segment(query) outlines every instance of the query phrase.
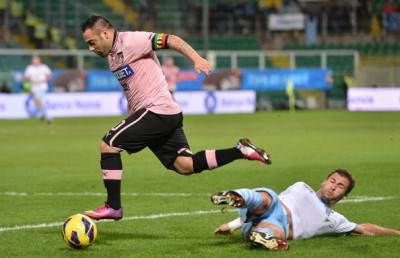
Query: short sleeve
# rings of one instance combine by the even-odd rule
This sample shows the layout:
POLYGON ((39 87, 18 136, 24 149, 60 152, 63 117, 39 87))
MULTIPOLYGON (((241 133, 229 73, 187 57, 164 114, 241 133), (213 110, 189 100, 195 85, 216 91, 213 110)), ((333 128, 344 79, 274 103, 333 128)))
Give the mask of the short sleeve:
POLYGON ((155 34, 155 33, 150 32, 137 31, 129 33, 124 37, 123 42, 123 49, 127 50, 130 55, 132 55, 132 58, 135 59, 139 58, 148 54, 152 51, 153 51, 152 46, 153 38, 155 34))

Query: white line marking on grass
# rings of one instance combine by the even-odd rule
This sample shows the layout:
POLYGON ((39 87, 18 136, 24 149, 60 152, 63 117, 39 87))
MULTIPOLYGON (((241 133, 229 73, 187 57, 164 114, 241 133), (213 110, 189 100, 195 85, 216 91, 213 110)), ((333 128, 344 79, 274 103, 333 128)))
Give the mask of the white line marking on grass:
POLYGON ((18 225, 11 227, 4 227, 0 228, 0 234, 1 232, 14 231, 28 229, 45 228, 51 227, 60 226, 64 223, 62 222, 56 222, 52 223, 46 223, 31 225, 18 225))
MULTIPOLYGON (((1 192, 0 195, 13 196, 106 196, 106 193, 92 192, 35 192, 31 193, 25 192, 1 192)), ((196 194, 188 193, 133 193, 135 192, 129 193, 124 193, 124 192, 120 195, 127 196, 147 196, 168 197, 179 197, 200 196, 208 196, 211 194, 206 194, 200 193, 196 194)))
MULTIPOLYGON (((190 212, 176 212, 155 214, 135 216, 125 217, 124 216, 123 221, 132 220, 150 220, 169 217, 189 216, 198 215, 204 215, 216 213, 231 212, 236 211, 233 209, 224 209, 222 210, 212 210, 204 211, 202 210, 190 212)), ((60 226, 64 223, 62 222, 54 222, 52 223, 47 223, 28 225, 18 225, 10 227, 0 227, 0 233, 2 232, 41 228, 46 228, 60 226)), ((395 199, 400 198, 395 196, 381 197, 359 196, 354 196, 350 198, 340 202, 343 203, 355 203, 373 201, 381 201, 395 199)), ((163 196, 177 196, 174 194, 178 194, 178 196, 187 195, 184 193, 166 193, 166 195, 163 193, 148 193, 148 195, 163 196)), ((27 193, 8 192, 0 194, 7 195, 13 195, 24 196, 28 195, 27 193)), ((98 195, 101 193, 77 193, 73 194, 84 194, 89 195, 93 194, 98 195)), ((113 220, 104 220, 103 221, 99 221, 96 223, 113 222, 113 220)), ((53 195, 67 194, 69 195, 74 193, 53 193, 53 195)), ((131 194, 140 195, 137 193, 129 193, 131 194)), ((50 192, 45 194, 51 194, 50 192)), ((145 194, 139 194, 142 195, 147 195, 145 194)))
POLYGON ((23 192, 5 192, 1 193, 1 195, 16 196, 24 196, 28 195, 27 193, 23 192))
MULTIPOLYGON (((204 211, 202 210, 190 212, 177 212, 165 213, 145 215, 136 216, 124 217, 122 221, 133 220, 150 220, 162 218, 173 217, 185 216, 202 215, 217 213, 230 212, 236 211, 233 209, 225 209, 223 210, 212 210, 204 211)), ((63 222, 54 222, 52 223, 47 223, 27 225, 18 225, 10 227, 0 227, 0 232, 15 231, 29 229, 46 228, 59 226, 63 225, 63 222)), ((97 223, 115 222, 112 220, 103 220, 101 221, 95 222, 97 223)))
POLYGON ((362 196, 353 196, 338 202, 341 203, 356 203, 360 202, 377 201, 381 201, 394 199, 398 199, 399 197, 392 196, 382 197, 363 196, 362 196))

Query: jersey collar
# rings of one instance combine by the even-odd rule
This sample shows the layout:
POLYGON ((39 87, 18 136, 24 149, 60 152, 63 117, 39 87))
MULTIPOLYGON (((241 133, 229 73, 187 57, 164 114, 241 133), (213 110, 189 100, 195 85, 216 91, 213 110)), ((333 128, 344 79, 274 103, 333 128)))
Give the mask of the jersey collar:
POLYGON ((116 42, 119 32, 116 30, 115 29, 113 38, 112 47, 110 53, 115 51, 114 50, 114 49, 116 45, 116 42))

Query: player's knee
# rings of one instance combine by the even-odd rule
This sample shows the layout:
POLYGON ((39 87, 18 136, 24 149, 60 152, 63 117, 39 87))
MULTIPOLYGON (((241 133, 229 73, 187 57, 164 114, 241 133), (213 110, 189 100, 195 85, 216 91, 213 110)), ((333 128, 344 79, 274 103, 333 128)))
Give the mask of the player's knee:
POLYGON ((120 151, 108 145, 106 142, 102 141, 101 140, 100 147, 100 152, 103 153, 116 153, 120 152, 120 151))
POLYGON ((199 173, 205 170, 209 170, 215 168, 209 166, 209 162, 207 161, 206 152, 207 151, 201 151, 195 154, 192 154, 191 150, 186 152, 182 152, 181 154, 182 156, 177 157, 177 161, 180 161, 177 168, 179 167, 181 169, 182 173, 189 174, 195 173, 199 173))
POLYGON ((178 156, 175 161, 174 164, 175 171, 183 175, 189 175, 193 174, 193 161, 191 157, 182 156, 178 156))

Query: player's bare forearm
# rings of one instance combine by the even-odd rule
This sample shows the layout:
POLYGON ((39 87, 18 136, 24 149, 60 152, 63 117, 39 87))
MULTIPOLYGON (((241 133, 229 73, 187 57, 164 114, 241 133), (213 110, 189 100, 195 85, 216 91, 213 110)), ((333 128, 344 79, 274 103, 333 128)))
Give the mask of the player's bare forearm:
POLYGON ((354 231, 354 233, 364 235, 371 235, 369 236, 378 235, 400 235, 400 231, 395 229, 386 228, 378 225, 372 224, 359 224, 354 231))
POLYGON ((167 43, 169 48, 173 49, 178 52, 182 54, 192 61, 194 63, 194 67, 197 72, 202 72, 206 74, 207 75, 209 74, 211 70, 211 66, 208 61, 200 56, 189 44, 179 37, 175 35, 169 35, 167 43))
POLYGON ((194 62, 196 59, 201 58, 198 54, 189 44, 179 37, 175 35, 169 35, 167 43, 169 48, 173 49, 178 52, 184 55, 188 58, 194 62))

